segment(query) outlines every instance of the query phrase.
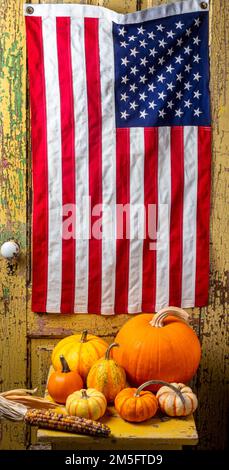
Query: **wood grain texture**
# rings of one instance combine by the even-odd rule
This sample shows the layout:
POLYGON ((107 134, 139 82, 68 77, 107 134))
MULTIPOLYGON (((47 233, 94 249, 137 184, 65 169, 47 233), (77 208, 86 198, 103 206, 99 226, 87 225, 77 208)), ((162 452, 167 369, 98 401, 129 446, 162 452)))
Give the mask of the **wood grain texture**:
MULTIPOLYGON (((24 21, 22 15, 22 0, 9 0, 0 4, 0 23, 2 31, 0 53, 0 137, 0 241, 13 236, 19 240, 22 247, 22 255, 17 267, 11 271, 3 259, 0 263, 0 377, 2 389, 16 386, 40 384, 42 389, 49 366, 49 353, 57 339, 85 328, 110 340, 129 316, 123 315, 108 318, 95 315, 71 315, 67 317, 56 315, 36 315, 30 311, 30 231, 31 209, 31 151, 27 153, 27 165, 28 173, 26 178, 26 140, 29 148, 29 112, 26 118, 26 71, 24 21), (26 317, 26 299, 28 300, 26 317), (28 343, 28 355, 25 351, 28 343)), ((211 256, 210 301, 208 308, 191 309, 194 327, 201 339, 203 352, 200 369, 194 381, 200 404, 197 416, 197 422, 200 439, 199 449, 219 449, 226 446, 226 423, 228 400, 227 384, 228 380, 228 275, 228 222, 226 218, 226 199, 228 182, 227 173, 227 161, 229 142, 229 123, 228 93, 229 63, 228 55, 229 45, 228 30, 229 4, 227 0, 211 0, 210 42, 211 46, 211 91, 213 134, 212 194, 211 207, 211 256)), ((171 2, 163 0, 114 0, 82 1, 68 0, 65 3, 84 3, 102 5, 120 12, 127 12, 171 2)), ((23 448, 25 440, 25 435, 19 425, 6 424, 2 427, 0 448, 23 448)), ((46 0, 40 3, 64 3, 63 1, 46 0)), ((37 0, 29 3, 39 3, 37 0)))
POLYGON ((197 385, 199 402, 198 421, 198 426, 200 438, 200 447, 206 449, 222 449, 226 447, 227 441, 227 426, 229 403, 229 391, 228 387, 229 365, 228 344, 229 346, 228 311, 229 278, 228 263, 228 247, 229 243, 228 228, 228 181, 229 113, 229 59, 228 55, 229 45, 229 4, 227 0, 212 0, 210 14, 210 33, 211 79, 210 85, 211 94, 213 135, 212 146, 212 181, 210 251, 210 302, 208 307, 200 310, 200 335, 202 343, 202 358, 197 380, 197 385))
MULTIPOLYGON (((25 37, 23 29, 22 0, 9 0, 1 3, 0 8, 0 25, 1 29, 0 44, 0 244, 5 240, 13 236, 19 241, 21 248, 21 256, 17 265, 11 266, 4 260, 0 259, 0 385, 2 390, 26 386, 27 368, 26 307, 26 264, 25 260, 26 246, 26 97, 25 37)), ((25 431, 24 426, 3 421, 0 425, 0 448, 15 449, 22 449, 25 444, 25 431)))

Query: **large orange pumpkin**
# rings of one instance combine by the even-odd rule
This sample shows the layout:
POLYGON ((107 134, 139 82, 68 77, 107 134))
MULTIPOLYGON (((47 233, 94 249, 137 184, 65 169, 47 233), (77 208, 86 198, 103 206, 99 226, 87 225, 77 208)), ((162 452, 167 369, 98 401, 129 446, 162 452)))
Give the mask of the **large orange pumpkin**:
MULTIPOLYGON (((134 385, 139 385, 149 380, 153 377, 156 380, 162 380, 168 382, 179 382, 186 383, 193 377, 199 365, 201 354, 201 347, 197 336, 188 323, 189 317, 188 313, 182 309, 174 307, 169 307, 159 311, 156 315, 148 314, 142 314, 135 317, 128 321, 120 330, 115 339, 120 346, 113 350, 113 357, 125 370, 127 374, 127 379, 134 385)), ((154 386, 149 389, 157 390, 159 386, 154 386)))
POLYGON ((101 357, 105 354, 108 345, 103 339, 93 335, 87 333, 87 330, 84 330, 82 334, 78 334, 69 336, 61 340, 55 347, 52 353, 52 363, 55 370, 61 370, 60 355, 63 355, 67 361, 70 369, 78 372, 83 379, 86 380, 87 375, 90 369, 95 362, 101 357))

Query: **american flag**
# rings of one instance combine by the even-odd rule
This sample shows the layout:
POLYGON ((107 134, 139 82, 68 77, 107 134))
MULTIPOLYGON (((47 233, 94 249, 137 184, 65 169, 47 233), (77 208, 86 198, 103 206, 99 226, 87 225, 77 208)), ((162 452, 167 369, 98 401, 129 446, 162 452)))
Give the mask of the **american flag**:
POLYGON ((33 277, 32 310, 37 312, 116 314, 123 313, 154 312, 168 305, 188 307, 207 305, 208 299, 210 182, 211 137, 209 95, 208 30, 208 1, 188 0, 124 15, 99 7, 70 4, 42 4, 25 5, 32 120, 33 186, 33 277), (147 212, 148 207, 155 207, 155 233, 151 234, 147 212), (136 236, 136 224, 139 220, 144 236, 136 236), (122 218, 117 210, 119 206, 129 207, 122 218), (138 207, 146 208, 143 218, 138 219, 138 207))

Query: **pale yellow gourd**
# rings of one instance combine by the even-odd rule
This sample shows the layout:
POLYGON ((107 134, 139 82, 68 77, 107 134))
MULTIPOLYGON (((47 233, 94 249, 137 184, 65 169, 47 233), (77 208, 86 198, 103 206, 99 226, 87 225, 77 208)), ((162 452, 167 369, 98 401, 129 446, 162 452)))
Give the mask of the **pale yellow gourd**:
POLYGON ((77 391, 68 396, 66 403, 66 409, 69 415, 95 420, 97 420, 103 416, 106 410, 107 402, 105 396, 100 392, 92 388, 86 389, 82 389, 79 391, 77 391))
POLYGON ((193 392, 191 388, 182 383, 172 383, 161 387, 158 391, 156 395, 160 407, 162 411, 169 416, 188 416, 196 410, 198 405, 198 401, 196 396, 193 392), (174 388, 182 394, 183 400, 181 398, 174 388), (171 385, 173 388, 172 390, 171 385))

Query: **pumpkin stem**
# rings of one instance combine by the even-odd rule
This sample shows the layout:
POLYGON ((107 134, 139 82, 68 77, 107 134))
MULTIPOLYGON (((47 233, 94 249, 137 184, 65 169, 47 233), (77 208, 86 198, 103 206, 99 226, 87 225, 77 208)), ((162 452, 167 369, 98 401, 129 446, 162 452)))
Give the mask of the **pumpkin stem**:
POLYGON ((190 315, 184 310, 180 308, 176 307, 168 307, 163 309, 162 309, 157 313, 155 314, 150 322, 151 326, 158 328, 160 328, 164 326, 164 321, 166 317, 171 316, 178 318, 180 321, 188 325, 189 325, 189 323, 190 315))
POLYGON ((110 352, 113 347, 119 347, 119 344, 117 343, 111 343, 107 349, 105 355, 105 359, 108 360, 110 359, 110 352))
POLYGON ((66 360, 63 355, 59 355, 61 356, 59 357, 62 367, 62 373, 66 373, 71 372, 71 371, 66 360))
POLYGON ((135 397, 139 397, 142 390, 148 386, 158 384, 169 387, 170 388, 178 395, 184 405, 185 403, 185 401, 183 396, 179 389, 173 385, 165 381, 157 380, 151 380, 144 383, 140 386, 139 386, 134 395, 135 397))
POLYGON ((83 343, 87 341, 87 336, 88 332, 85 328, 82 333, 81 340, 79 341, 83 343))
POLYGON ((84 398, 88 398, 87 392, 86 389, 82 389, 81 392, 81 397, 84 398))

